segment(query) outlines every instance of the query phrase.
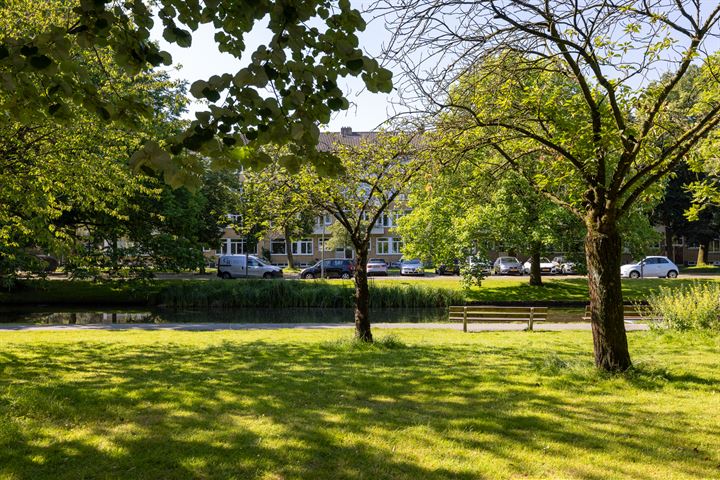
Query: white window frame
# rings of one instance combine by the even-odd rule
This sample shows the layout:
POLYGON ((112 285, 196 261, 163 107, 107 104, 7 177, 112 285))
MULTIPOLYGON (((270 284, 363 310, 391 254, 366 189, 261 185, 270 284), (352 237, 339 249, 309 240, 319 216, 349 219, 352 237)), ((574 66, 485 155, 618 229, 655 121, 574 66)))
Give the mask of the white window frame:
POLYGON ((229 245, 230 255, 241 255, 246 253, 246 244, 245 239, 230 239, 229 245))
POLYGON ((293 255, 302 256, 311 256, 314 254, 313 247, 313 243, 312 239, 302 239, 292 243, 292 251, 293 255))
POLYGON ((286 243, 284 238, 280 238, 282 239, 272 239, 270 242, 270 254, 273 255, 286 255, 287 253, 286 243), (274 250, 274 246, 279 244, 283 245, 282 246, 282 252, 275 252, 274 250))
POLYGON ((391 251, 395 254, 401 254, 404 246, 404 242, 402 238, 400 237, 392 237, 391 240, 391 251))
POLYGON ((719 253, 720 251, 720 239, 715 239, 710 242, 710 244, 708 250, 709 253, 719 253))
POLYGON ((391 242, 392 241, 390 237, 378 237, 376 240, 376 255, 390 255, 392 254, 390 250, 391 242))

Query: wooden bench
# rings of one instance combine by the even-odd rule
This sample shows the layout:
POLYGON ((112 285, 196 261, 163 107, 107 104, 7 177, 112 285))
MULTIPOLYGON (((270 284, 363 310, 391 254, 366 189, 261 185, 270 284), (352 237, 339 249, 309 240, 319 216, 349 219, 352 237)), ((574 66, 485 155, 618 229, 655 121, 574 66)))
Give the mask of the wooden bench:
MULTIPOLYGON (((645 310, 642 306, 638 306, 633 304, 624 304, 624 321, 630 323, 637 321, 654 321, 652 322, 662 321, 662 317, 655 315, 650 312, 645 310)), ((591 316, 590 305, 586 305, 585 311, 582 320, 585 321, 591 321, 591 316)))
POLYGON ((451 306, 449 309, 449 321, 462 321, 463 325, 463 331, 467 332, 468 323, 503 323, 518 322, 527 323, 528 330, 532 330, 535 322, 547 320, 547 307, 522 307, 490 306, 451 306))

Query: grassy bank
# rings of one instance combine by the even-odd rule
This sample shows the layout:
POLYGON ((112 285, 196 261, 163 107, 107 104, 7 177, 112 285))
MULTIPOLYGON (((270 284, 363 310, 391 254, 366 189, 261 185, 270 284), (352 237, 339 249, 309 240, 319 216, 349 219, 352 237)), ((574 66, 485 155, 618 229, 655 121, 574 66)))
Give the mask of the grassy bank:
MULTIPOLYGON (((81 281, 22 281, 16 291, 0 291, 0 305, 78 305, 153 306, 161 304, 180 307, 299 307, 344 308, 352 305, 352 281, 333 280, 327 281, 283 281, 249 280, 224 281, 214 280, 156 280, 145 282, 114 282, 96 283, 81 281)), ((481 287, 475 287, 468 291, 462 290, 460 280, 452 277, 429 280, 399 277, 372 281, 371 286, 372 308, 409 307, 441 307, 451 304, 473 303, 552 302, 584 303, 588 301, 587 281, 583 278, 563 279, 546 278, 544 287, 531 287, 526 278, 512 279, 487 278, 481 287)), ((677 288, 697 283, 718 283, 716 279, 693 280, 689 279, 626 279, 622 282, 625 301, 640 301, 659 291, 660 287, 677 288)))
POLYGON ((720 370, 720 340, 714 336, 644 333, 629 335, 637 370, 614 378, 596 372, 591 365, 592 340, 589 332, 465 334, 447 331, 376 331, 376 336, 395 335, 380 346, 357 346, 347 340, 351 331, 142 332, 0 332, 0 479, 144 478, 331 479, 578 479, 635 478, 710 479, 720 476, 720 370))

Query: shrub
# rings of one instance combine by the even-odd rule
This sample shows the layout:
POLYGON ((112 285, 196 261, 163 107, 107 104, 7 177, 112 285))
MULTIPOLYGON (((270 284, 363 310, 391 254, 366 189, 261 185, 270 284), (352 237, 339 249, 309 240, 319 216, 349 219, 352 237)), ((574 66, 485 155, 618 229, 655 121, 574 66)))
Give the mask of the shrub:
POLYGON ((667 328, 679 330, 709 330, 720 331, 720 285, 714 284, 703 284, 697 283, 686 287, 671 289, 661 288, 659 293, 649 295, 647 308, 649 314, 663 317, 662 325, 667 328))

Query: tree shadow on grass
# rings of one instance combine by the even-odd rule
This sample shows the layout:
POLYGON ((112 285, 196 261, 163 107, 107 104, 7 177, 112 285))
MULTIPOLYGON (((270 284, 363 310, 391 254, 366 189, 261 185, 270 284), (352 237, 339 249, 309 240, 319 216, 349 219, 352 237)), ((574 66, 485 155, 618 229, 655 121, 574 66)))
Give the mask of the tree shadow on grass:
MULTIPOLYGON (((636 462, 672 469, 688 455, 699 457, 691 463, 681 463, 685 475, 706 478, 715 470, 716 455, 689 445, 686 424, 673 417, 683 412, 655 413, 631 398, 608 401, 605 393, 592 394, 594 378, 537 364, 544 352, 532 348, 448 346, 414 346, 410 348, 342 351, 328 344, 246 343, 224 342, 206 349, 174 344, 125 346, 111 343, 33 344, 0 355, 0 419, 0 475, 12 478, 170 478, 454 479, 463 480, 527 475, 596 479, 612 477, 656 479, 656 469, 635 469, 636 462), (579 453, 613 459, 602 466, 559 460, 579 453), (550 471, 542 458, 556 459, 550 471)), ((664 378, 685 388, 706 384, 702 378, 692 380, 664 378)), ((565 360, 579 362, 581 353, 572 350, 565 360)))

